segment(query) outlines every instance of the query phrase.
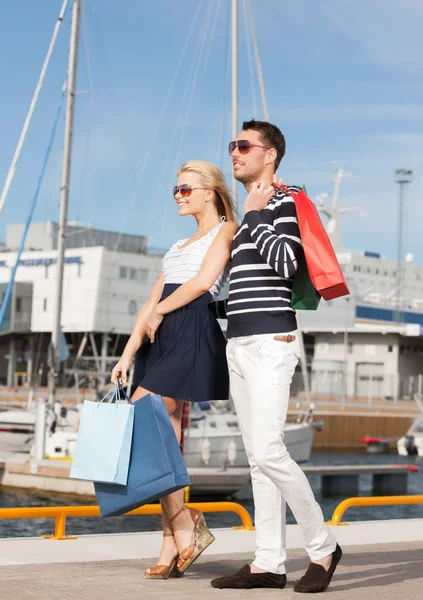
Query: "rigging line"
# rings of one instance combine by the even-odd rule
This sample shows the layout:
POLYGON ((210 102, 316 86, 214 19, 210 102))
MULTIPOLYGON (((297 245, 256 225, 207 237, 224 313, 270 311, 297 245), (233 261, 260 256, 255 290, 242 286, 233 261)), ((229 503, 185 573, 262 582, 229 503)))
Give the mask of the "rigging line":
POLYGON ((204 56, 205 40, 207 37, 209 21, 213 7, 212 3, 210 2, 205 19, 204 32, 204 36, 201 42, 199 58, 191 87, 187 108, 185 112, 185 119, 175 159, 175 168, 179 163, 179 155, 180 155, 190 115, 190 112, 196 89, 197 80, 200 74, 200 67, 204 69, 204 56))
POLYGON ((227 6, 228 11, 227 16, 227 33, 226 37, 227 43, 226 47, 225 70, 222 104, 221 119, 220 150, 220 158, 219 162, 221 170, 223 171, 223 158, 225 150, 224 145, 226 118, 226 104, 229 85, 230 69, 231 65, 230 56, 230 42, 231 34, 230 21, 231 7, 229 2, 227 6))
POLYGON ((208 44, 204 61, 202 72, 202 76, 204 76, 205 71, 208 64, 211 51, 212 44, 215 34, 217 24, 222 4, 222 0, 218 0, 217 9, 216 7, 213 23, 208 41, 208 44))
POLYGON ((252 10, 251 5, 251 0, 246 0, 248 9, 249 17, 250 27, 254 50, 255 55, 257 72, 258 76, 262 102, 265 121, 269 120, 268 108, 266 100, 265 92, 264 83, 261 65, 259 54, 257 41, 255 33, 254 22, 252 10))
POLYGON ((59 16, 56 22, 51 40, 34 93, 20 136, 5 182, 0 198, 0 213, 2 212, 6 199, 12 183, 23 146, 30 124, 38 99, 50 60, 67 7, 68 0, 64 0, 59 16))
POLYGON ((61 96, 57 110, 49 140, 45 154, 40 174, 32 201, 27 219, 21 239, 15 262, 10 275, 10 279, 0 309, 0 331, 11 299, 17 270, 19 266, 20 260, 24 247, 29 228, 32 220, 39 195, 46 170, 59 120, 60 115, 67 93, 67 87, 64 83, 61 96))
POLYGON ((81 174, 80 191, 77 206, 76 217, 79 222, 80 216, 81 206, 83 206, 83 194, 86 177, 87 168, 90 150, 92 128, 94 120, 93 84, 90 53, 88 41, 86 22, 86 18, 85 1, 82 4, 82 30, 84 45, 84 54, 86 66, 88 82, 89 106, 89 119, 85 150, 81 174))
MULTIPOLYGON (((112 71, 108 57, 104 37, 95 11, 92 11, 93 21, 100 42, 102 54, 102 60, 108 75, 107 79, 110 89, 112 98, 118 113, 123 113, 113 81, 113 77, 111 75, 112 71)), ((126 138, 122 125, 119 123, 116 127, 124 152, 130 174, 134 184, 135 184, 136 178, 135 170, 131 161, 126 138)))
POLYGON ((248 23, 248 17, 247 13, 246 0, 243 0, 243 13, 247 45, 247 49, 249 69, 250 76, 253 106, 254 118, 258 116, 258 112, 256 99, 254 79, 253 65, 253 61, 251 45, 250 34, 250 29, 248 23))
MULTIPOLYGON (((98 37, 100 41, 102 53, 102 59, 109 76, 107 78, 108 83, 110 88, 113 101, 119 113, 123 113, 113 81, 113 77, 111 75, 112 71, 108 57, 105 42, 97 16, 96 11, 92 11, 93 18, 93 22, 96 28, 98 37)), ((132 180, 135 182, 136 178, 135 170, 131 161, 126 138, 123 128, 119 123, 116 127, 120 136, 123 149, 124 149, 126 159, 132 180)))
POLYGON ((126 225, 131 210, 135 201, 138 188, 143 176, 151 154, 152 149, 156 141, 164 116, 168 104, 174 87, 178 77, 182 64, 185 55, 191 38, 194 31, 194 25, 200 13, 201 3, 199 2, 192 21, 188 35, 185 39, 184 45, 170 85, 157 122, 156 127, 154 131, 140 171, 136 180, 134 188, 129 205, 124 218, 114 250, 116 252, 121 234, 126 225))
MULTIPOLYGON (((176 171, 180 161, 179 157, 180 155, 190 115, 190 112, 201 65, 204 64, 204 54, 205 42, 209 25, 209 19, 213 6, 211 2, 208 7, 203 27, 204 31, 203 36, 200 32, 200 40, 198 58, 188 100, 188 104, 185 113, 185 118, 181 133, 177 150, 175 157, 174 167, 173 171, 176 171)), ((166 202, 165 205, 161 222, 161 230, 160 237, 162 237, 164 225, 166 221, 171 202, 166 202)), ((173 177, 169 184, 170 188, 173 177)))
MULTIPOLYGON (((200 60, 200 55, 199 51, 201 46, 202 41, 205 37, 204 27, 207 21, 203 21, 203 28, 200 32, 194 53, 193 54, 193 59, 187 79, 187 84, 185 87, 182 99, 169 143, 164 166, 163 173, 167 173, 170 168, 171 155, 174 150, 175 139, 180 127, 181 120, 184 113, 186 100, 193 84, 194 73, 200 60)), ((149 222, 148 229, 151 221, 154 217, 154 209, 161 194, 164 186, 164 180, 162 179, 158 187, 156 195, 150 206, 149 222)), ((174 177, 174 172, 177 168, 171 170, 171 179, 166 188, 168 190, 174 177)), ((163 221, 163 214, 162 216, 161 224, 163 221)))

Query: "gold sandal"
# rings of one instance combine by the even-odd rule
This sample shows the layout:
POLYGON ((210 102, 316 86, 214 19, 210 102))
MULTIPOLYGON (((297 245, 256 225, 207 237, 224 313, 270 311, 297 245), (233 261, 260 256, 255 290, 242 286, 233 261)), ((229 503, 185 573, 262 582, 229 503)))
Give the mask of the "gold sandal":
POLYGON ((181 509, 170 519, 170 524, 184 510, 189 510, 192 519, 194 523, 193 538, 193 543, 181 552, 177 563, 178 572, 182 574, 202 553, 209 545, 215 541, 215 538, 208 528, 203 515, 199 510, 183 505, 181 509))
MULTIPOLYGON (((170 577, 177 578, 182 576, 182 572, 181 574, 177 569, 178 553, 172 560, 170 565, 157 565, 152 567, 148 569, 144 572, 144 577, 148 579, 161 579, 166 580, 170 577)), ((163 534, 163 537, 174 537, 173 534, 167 533, 169 534, 163 534)))

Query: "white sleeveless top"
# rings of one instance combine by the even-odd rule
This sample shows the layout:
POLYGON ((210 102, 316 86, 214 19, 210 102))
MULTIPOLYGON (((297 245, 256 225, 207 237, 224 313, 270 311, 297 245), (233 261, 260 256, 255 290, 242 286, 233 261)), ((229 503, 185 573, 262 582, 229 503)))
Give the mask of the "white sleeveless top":
MULTIPOLYGON (((182 284, 187 282, 199 274, 204 257, 221 228, 224 223, 219 223, 209 232, 184 248, 180 248, 188 241, 189 238, 180 240, 173 245, 163 258, 163 270, 165 284, 182 284)), ((216 281, 209 291, 215 300, 218 296, 221 289, 228 276, 228 271, 226 267, 220 274, 216 281)))

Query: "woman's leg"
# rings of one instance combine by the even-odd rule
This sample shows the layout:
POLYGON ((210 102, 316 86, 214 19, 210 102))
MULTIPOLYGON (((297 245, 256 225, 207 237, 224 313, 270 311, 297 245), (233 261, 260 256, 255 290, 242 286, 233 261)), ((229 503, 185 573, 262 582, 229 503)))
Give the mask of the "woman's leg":
MULTIPOLYGON (((160 499, 160 503, 162 508, 162 521, 164 537, 162 546, 158 562, 159 565, 169 565, 178 553, 178 549, 175 541, 173 528, 170 523, 170 519, 183 505, 184 490, 180 490, 160 499)), ((181 427, 183 408, 183 401, 167 397, 164 397, 164 402, 171 420, 178 442, 180 442, 181 436, 181 427)), ((148 394, 153 393, 139 386, 134 393, 131 399, 134 402, 148 394)), ((192 521, 189 516, 188 521, 188 541, 184 548, 191 543, 193 526, 192 521)), ((185 543, 186 534, 180 542, 185 543)), ((188 520, 183 518, 183 523, 188 520)), ((179 517, 174 520, 179 521, 179 517)))

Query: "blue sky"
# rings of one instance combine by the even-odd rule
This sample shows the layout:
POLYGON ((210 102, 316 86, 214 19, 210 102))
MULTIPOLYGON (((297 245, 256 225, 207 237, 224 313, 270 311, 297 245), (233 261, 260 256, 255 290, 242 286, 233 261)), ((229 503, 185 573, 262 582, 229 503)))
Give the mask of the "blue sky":
MULTIPOLYGON (((418 0, 298 0, 289 3, 278 0, 251 0, 271 120, 278 124, 287 137, 287 153, 279 172, 287 183, 306 184, 310 197, 332 190, 333 161, 351 174, 341 185, 341 206, 357 206, 365 216, 345 215, 341 228, 345 247, 380 251, 390 258, 396 258, 398 200, 393 171, 401 167, 415 171, 406 195, 404 225, 404 253, 413 252, 418 263, 423 263, 422 225, 423 219, 423 51, 423 4, 418 0)), ((79 92, 91 89, 91 94, 78 94, 77 102, 69 218, 95 227, 149 235, 153 246, 165 247, 194 231, 194 220, 178 218, 171 194, 177 168, 185 159, 198 158, 217 163, 230 178, 230 162, 225 149, 231 137, 230 112, 231 100, 227 64, 229 0, 157 0, 150 2, 135 0, 85 0, 78 81, 79 92)), ((0 26, 0 80, 1 84, 0 139, 0 186, 4 181, 62 2, 58 0, 35 2, 16 0, 3 5, 0 26)), ((24 221, 35 188, 67 68, 70 10, 66 16, 7 204, 0 218, 0 239, 4 239, 7 224, 24 221)), ((256 74, 251 82, 243 2, 240 0, 240 120, 263 117, 256 74)), ((62 117, 34 220, 58 220, 63 122, 62 117)))

